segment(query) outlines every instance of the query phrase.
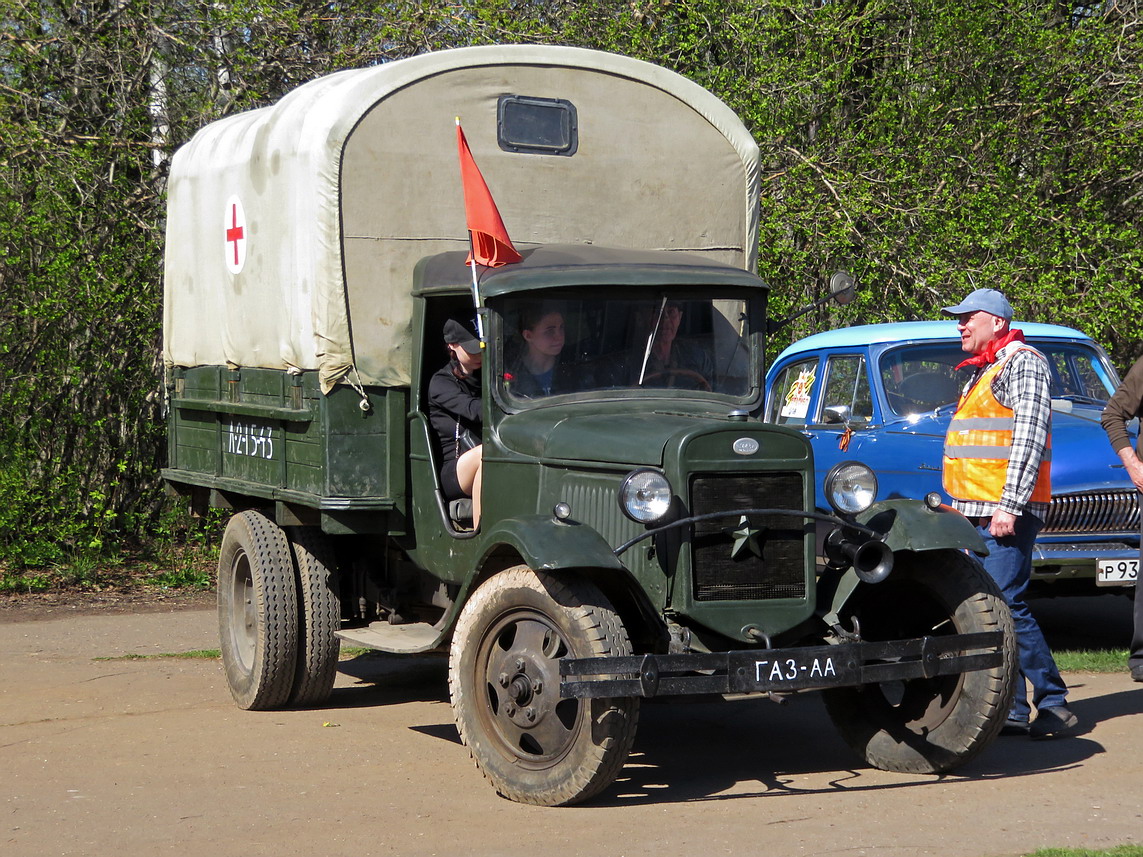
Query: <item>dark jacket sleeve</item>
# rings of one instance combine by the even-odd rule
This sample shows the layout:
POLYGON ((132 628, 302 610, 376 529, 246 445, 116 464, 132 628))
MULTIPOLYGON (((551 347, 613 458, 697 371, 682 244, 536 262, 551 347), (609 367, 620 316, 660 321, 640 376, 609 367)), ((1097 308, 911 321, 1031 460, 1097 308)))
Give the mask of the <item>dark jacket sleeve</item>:
POLYGON ((1126 427, 1127 422, 1143 413, 1143 358, 1140 358, 1132 367, 1120 386, 1106 405, 1101 417, 1101 424, 1113 448, 1117 453, 1122 449, 1130 446, 1130 439, 1126 427))
POLYGON ((438 372, 431 378, 429 388, 429 402, 451 415, 460 418, 462 422, 480 424, 482 419, 482 407, 478 389, 473 388, 451 375, 438 372))

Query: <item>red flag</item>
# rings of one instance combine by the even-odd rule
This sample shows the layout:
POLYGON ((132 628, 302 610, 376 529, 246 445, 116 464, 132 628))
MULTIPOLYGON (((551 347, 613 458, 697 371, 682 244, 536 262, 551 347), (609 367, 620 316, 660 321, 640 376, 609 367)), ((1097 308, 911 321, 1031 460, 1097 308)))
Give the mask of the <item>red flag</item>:
POLYGON ((513 245, 485 181, 473 158, 458 118, 457 123, 457 139, 462 183, 464 192, 467 226, 472 238, 472 251, 466 263, 470 265, 474 262, 487 267, 495 267, 521 261, 522 257, 513 245))

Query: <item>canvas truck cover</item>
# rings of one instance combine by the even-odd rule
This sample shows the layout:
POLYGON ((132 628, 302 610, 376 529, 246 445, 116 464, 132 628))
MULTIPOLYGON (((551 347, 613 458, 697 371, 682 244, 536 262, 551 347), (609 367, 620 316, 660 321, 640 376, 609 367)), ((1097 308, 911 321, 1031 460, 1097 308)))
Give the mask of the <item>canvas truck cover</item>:
POLYGON ((407 386, 411 370, 410 289, 415 263, 424 256, 469 246, 454 127, 457 116, 517 249, 555 242, 688 251, 751 270, 755 269, 759 183, 758 147, 735 114, 711 93, 669 70, 618 55, 556 46, 489 46, 436 52, 319 78, 289 93, 274 105, 222 119, 201 129, 173 158, 170 177, 164 282, 164 357, 168 366, 222 365, 317 371, 326 393, 341 380, 368 385, 407 386), (515 98, 557 108, 574 121, 574 145, 561 151, 519 148, 498 121, 503 103, 515 98))

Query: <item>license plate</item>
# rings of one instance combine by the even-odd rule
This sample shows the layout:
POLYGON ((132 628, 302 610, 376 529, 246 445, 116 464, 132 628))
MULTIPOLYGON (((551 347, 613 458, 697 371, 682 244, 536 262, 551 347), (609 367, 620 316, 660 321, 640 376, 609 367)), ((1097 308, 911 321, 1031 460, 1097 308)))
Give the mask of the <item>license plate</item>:
POLYGON ((1098 559, 1097 564, 1097 585, 1107 586, 1116 585, 1125 585, 1135 583, 1138 579, 1139 559, 1122 559, 1110 560, 1098 559))
POLYGON ((730 655, 730 681, 732 692, 779 691, 858 684, 860 673, 858 666, 852 659, 839 657, 839 650, 835 647, 815 647, 798 650, 784 650, 780 653, 770 652, 737 652, 730 655))

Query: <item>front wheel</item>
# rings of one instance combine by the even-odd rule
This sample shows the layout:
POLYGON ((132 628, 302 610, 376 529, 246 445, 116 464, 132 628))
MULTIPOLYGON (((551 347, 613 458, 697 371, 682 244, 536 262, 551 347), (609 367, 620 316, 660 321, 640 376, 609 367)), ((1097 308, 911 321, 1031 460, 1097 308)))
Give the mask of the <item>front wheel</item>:
POLYGON ((456 724, 478 767, 502 796, 519 802, 550 806, 572 804, 593 797, 615 779, 629 752, 637 727, 639 700, 632 698, 564 699, 559 696, 559 662, 564 657, 622 656, 632 652, 622 621, 598 588, 584 580, 559 578, 518 565, 495 575, 474 591, 459 617, 450 651, 449 684, 456 724))
POLYGON ((1009 610, 991 577, 976 560, 954 550, 928 553, 898 554, 892 575, 881 584, 862 586, 855 595, 850 614, 858 619, 863 638, 876 641, 1001 630, 1004 638, 1002 664, 993 668, 952 675, 827 690, 823 693, 827 711, 839 733, 855 752, 876 768, 903 773, 936 773, 954 769, 973 758, 993 741, 1006 719, 1012 699, 1017 668, 1015 638, 1009 610))

